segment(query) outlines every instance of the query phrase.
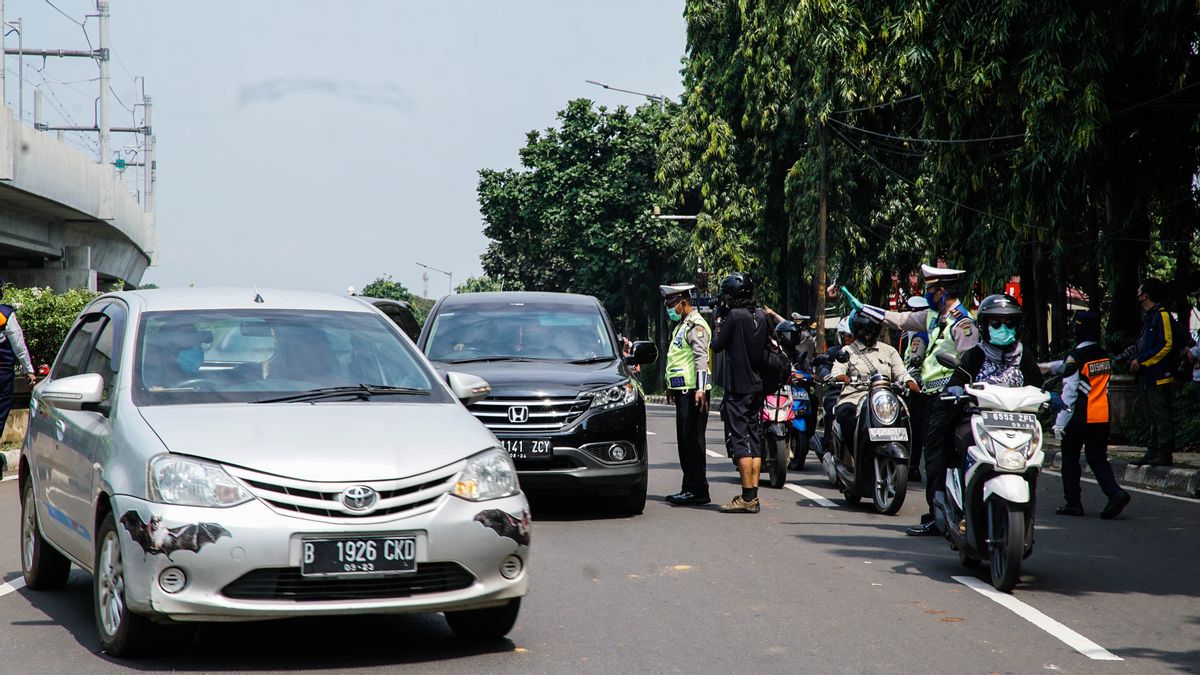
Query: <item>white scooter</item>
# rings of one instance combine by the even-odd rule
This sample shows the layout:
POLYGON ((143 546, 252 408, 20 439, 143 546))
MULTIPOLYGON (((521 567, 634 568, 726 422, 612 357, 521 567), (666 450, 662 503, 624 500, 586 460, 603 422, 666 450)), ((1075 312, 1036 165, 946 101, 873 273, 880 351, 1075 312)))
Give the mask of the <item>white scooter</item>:
MULTIPOLYGON (((943 399, 967 404, 964 414, 969 414, 973 442, 967 450, 963 465, 947 468, 946 492, 937 492, 933 511, 937 525, 958 552, 963 566, 977 568, 983 559, 989 559, 992 584, 998 591, 1009 592, 1018 582, 1023 559, 1031 555, 1034 538, 1035 502, 1037 481, 1044 461, 1042 427, 1035 413, 1048 406, 1050 395, 1036 386, 1008 387, 979 383, 966 385, 963 397, 944 394, 943 399)), ((936 359, 944 366, 957 369, 962 365, 955 355, 939 354, 936 359)))

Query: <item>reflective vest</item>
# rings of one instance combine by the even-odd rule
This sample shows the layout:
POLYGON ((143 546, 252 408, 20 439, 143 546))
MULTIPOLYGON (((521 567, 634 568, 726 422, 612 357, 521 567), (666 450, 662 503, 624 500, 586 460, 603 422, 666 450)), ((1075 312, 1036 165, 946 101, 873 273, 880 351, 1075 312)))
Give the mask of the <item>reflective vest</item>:
POLYGON ((1101 346, 1093 344, 1074 350, 1068 358, 1079 364, 1078 397, 1075 404, 1076 415, 1083 414, 1085 423, 1106 423, 1110 421, 1109 414, 1108 388, 1112 370, 1112 361, 1101 346))
POLYGON ((969 317, 965 315, 960 316, 942 327, 935 314, 928 329, 929 341, 925 357, 921 369, 922 390, 927 393, 936 393, 941 391, 949 381, 953 371, 937 362, 936 356, 941 353, 957 354, 956 343, 952 335, 952 328, 969 317))
MULTIPOLYGON (((682 320, 676 330, 668 349, 666 374, 667 388, 674 390, 693 390, 697 389, 698 374, 695 362, 695 356, 687 336, 694 328, 701 329, 708 336, 711 345, 711 328, 698 312, 694 312, 682 320)), ((709 363, 708 370, 711 374, 711 348, 708 355, 709 363)), ((705 390, 711 390, 711 381, 705 383, 705 390)))

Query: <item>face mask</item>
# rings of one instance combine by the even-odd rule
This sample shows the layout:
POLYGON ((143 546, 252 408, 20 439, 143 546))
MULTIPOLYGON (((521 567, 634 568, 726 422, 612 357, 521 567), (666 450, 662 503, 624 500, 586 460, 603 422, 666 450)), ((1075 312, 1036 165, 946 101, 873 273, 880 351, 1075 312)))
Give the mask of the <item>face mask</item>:
POLYGON ((1008 326, 997 327, 989 328, 989 342, 994 345, 1002 347, 1012 345, 1016 340, 1016 329, 1008 326))
POLYGON ((670 307, 667 311, 668 316, 671 321, 677 321, 681 320, 681 316, 674 307, 670 307))
POLYGON ((944 294, 935 300, 935 292, 931 291, 925 293, 925 298, 932 310, 940 312, 943 306, 944 294))
POLYGON ((194 347, 180 352, 177 358, 177 362, 181 369, 187 373, 192 374, 198 373, 203 362, 203 351, 198 347, 194 347))

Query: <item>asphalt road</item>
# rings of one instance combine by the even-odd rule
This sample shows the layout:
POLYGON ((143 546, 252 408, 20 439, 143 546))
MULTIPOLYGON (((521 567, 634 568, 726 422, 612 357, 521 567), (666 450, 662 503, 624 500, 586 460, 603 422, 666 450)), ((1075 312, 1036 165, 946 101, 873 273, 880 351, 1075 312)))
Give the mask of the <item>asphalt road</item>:
MULTIPOLYGON (((866 507, 847 508, 812 464, 788 482, 833 501, 829 507, 791 490, 760 490, 764 510, 758 515, 724 515, 715 508, 675 508, 661 500, 679 487, 670 410, 656 407, 650 411, 651 501, 642 517, 609 519, 585 502, 535 501, 533 585, 510 640, 472 647, 454 639, 439 616, 331 619, 215 625, 169 633, 158 656, 118 663, 97 651, 88 576, 77 571, 62 593, 35 593, 23 588, 0 596, 0 672, 279 672, 309 669, 336 672, 652 672, 869 673, 873 672, 1018 673, 1200 672, 1200 503, 1137 493, 1122 519, 1099 521, 1102 498, 1094 484, 1085 486, 1086 519, 1057 518, 1058 478, 1047 475, 1040 486, 1038 543, 1020 584, 1004 605, 967 585, 987 576, 964 568, 942 539, 906 537, 903 532, 925 508, 919 485, 898 517, 879 516, 866 507)), ((0 482, 0 500, 11 514, 0 521, 0 572, 6 582, 20 579, 16 481, 0 482)), ((719 422, 713 417, 707 446, 722 456, 710 459, 709 473, 714 501, 725 502, 738 492, 733 466, 723 455, 719 422)))

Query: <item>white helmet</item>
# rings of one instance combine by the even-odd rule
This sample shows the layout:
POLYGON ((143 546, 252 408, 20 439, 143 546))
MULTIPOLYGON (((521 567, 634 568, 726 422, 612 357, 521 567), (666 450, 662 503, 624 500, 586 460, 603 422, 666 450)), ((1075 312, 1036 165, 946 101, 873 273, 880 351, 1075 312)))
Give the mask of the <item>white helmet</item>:
POLYGON ((837 325, 837 332, 840 338, 853 338, 850 325, 850 317, 847 315, 841 319, 837 325))

